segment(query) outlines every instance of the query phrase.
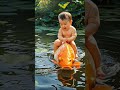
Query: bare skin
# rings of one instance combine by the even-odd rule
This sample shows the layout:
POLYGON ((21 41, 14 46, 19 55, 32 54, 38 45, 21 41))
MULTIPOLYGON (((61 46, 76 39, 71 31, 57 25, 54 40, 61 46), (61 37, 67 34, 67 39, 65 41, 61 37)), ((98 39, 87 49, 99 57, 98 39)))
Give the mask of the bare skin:
POLYGON ((77 49, 76 45, 74 41, 76 39, 77 35, 76 30, 72 25, 72 20, 66 20, 68 19, 63 20, 59 19, 60 27, 58 34, 58 38, 59 39, 55 40, 54 45, 54 52, 56 52, 56 51, 62 44, 66 42, 70 44, 72 47, 75 53, 75 54, 77 58, 77 49))
POLYGON ((100 78, 101 78, 105 76, 105 75, 101 68, 101 54, 96 41, 94 37, 93 36, 98 30, 100 24, 99 13, 97 6, 90 0, 85 0, 85 25, 86 23, 85 32, 85 36, 86 34, 85 38, 86 42, 85 40, 85 45, 91 54, 93 58, 95 65, 96 69, 96 73, 99 79, 100 78))

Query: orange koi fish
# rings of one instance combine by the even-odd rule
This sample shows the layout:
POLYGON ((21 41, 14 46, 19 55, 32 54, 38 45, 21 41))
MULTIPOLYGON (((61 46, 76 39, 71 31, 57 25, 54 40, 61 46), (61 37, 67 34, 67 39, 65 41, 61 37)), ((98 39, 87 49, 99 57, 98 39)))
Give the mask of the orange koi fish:
POLYGON ((54 59, 56 59, 52 61, 63 69, 73 69, 73 67, 80 68, 81 62, 79 62, 75 61, 75 54, 73 49, 70 44, 66 43, 65 43, 61 45, 54 54, 54 59))

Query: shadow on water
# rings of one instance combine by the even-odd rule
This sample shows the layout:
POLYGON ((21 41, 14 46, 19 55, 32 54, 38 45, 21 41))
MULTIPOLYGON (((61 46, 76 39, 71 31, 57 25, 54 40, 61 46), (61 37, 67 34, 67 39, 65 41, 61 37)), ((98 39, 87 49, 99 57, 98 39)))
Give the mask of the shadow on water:
MULTIPOLYGON (((81 70, 61 70, 54 64, 50 61, 48 57, 49 57, 49 54, 53 52, 53 43, 56 38, 57 40, 57 34, 54 35, 48 34, 51 31, 44 31, 41 33, 36 33, 35 36, 36 43, 35 46, 35 69, 36 67, 35 74, 36 72, 35 79, 35 86, 36 90, 49 90, 47 89, 54 90, 58 90, 56 89, 63 90, 80 90, 78 89, 84 90, 85 84, 85 74, 84 69, 85 71, 85 67, 84 63, 83 66, 79 69, 81 70)), ((84 42, 83 41, 80 45, 79 39, 82 37, 78 36, 76 41, 78 48, 78 53, 81 54, 84 52, 81 50, 84 50, 84 45, 83 47, 84 42), (78 43, 77 41, 78 39, 78 43)), ((53 32, 51 32, 51 33, 55 33, 53 32)), ((83 63, 83 60, 82 61, 83 63)))

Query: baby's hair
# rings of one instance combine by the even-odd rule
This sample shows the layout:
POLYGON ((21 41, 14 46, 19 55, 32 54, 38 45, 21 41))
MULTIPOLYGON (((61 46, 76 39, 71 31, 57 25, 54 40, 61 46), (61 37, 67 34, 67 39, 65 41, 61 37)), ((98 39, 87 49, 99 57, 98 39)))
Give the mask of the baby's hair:
POLYGON ((58 19, 65 20, 66 19, 70 21, 71 19, 72 21, 72 15, 68 12, 62 12, 58 15, 58 19))

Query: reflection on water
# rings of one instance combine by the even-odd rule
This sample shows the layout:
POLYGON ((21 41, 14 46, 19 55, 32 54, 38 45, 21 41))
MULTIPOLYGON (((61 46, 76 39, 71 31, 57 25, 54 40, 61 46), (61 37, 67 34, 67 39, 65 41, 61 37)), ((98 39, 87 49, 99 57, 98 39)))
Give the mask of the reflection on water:
POLYGON ((120 39, 119 34, 120 36, 119 27, 120 29, 119 22, 120 21, 101 21, 101 29, 100 27, 101 31, 100 29, 95 36, 97 40, 99 47, 101 51, 102 57, 102 66, 103 70, 106 74, 106 76, 105 80, 100 81, 102 82, 99 81, 99 83, 102 83, 107 84, 113 87, 113 90, 117 90, 120 89, 120 76, 119 78, 120 74, 119 76, 120 72, 120 60, 119 62, 120 56, 120 39))
POLYGON ((64 70, 58 70, 57 74, 58 72, 58 80, 61 81, 64 86, 73 87, 79 87, 84 88, 85 82, 85 77, 84 79, 85 75, 83 71, 79 72, 79 71, 76 72, 73 70, 68 71, 64 70), (80 73, 80 77, 79 75, 80 73))
POLYGON ((20 90, 25 89, 33 90, 34 88, 34 78, 31 76, 34 75, 34 40, 34 32, 32 35, 31 33, 33 29, 32 30, 32 25, 33 27, 34 23, 26 20, 31 17, 28 16, 24 17, 18 15, 17 18, 9 17, 0 17, 5 20, 4 21, 8 22, 2 25, 0 23, 0 90, 12 90, 16 89, 20 90), (20 18, 22 19, 19 19, 20 18))
MULTIPOLYGON (((84 70, 85 66, 81 67, 81 69, 75 72, 73 71, 62 71, 58 69, 56 69, 56 66, 51 62, 50 62, 48 58, 50 52, 51 53, 53 49, 53 41, 57 38, 56 35, 50 35, 50 37, 47 33, 47 31, 40 33, 36 33, 35 38, 36 38, 35 59, 36 77, 35 75, 36 86, 36 90, 43 89, 41 90, 46 90, 49 88, 54 89, 56 88, 62 90, 74 90, 79 89, 83 90, 85 85, 85 79, 84 70)), ((103 70, 106 74, 106 78, 103 80, 97 80, 97 83, 101 84, 105 84, 110 85, 115 89, 120 87, 117 83, 120 81, 116 76, 118 77, 119 75, 120 70, 119 57, 120 54, 118 49, 113 51, 114 46, 115 48, 117 47, 117 43, 114 42, 118 42, 118 38, 117 40, 113 37, 115 36, 110 34, 104 34, 106 33, 110 33, 110 31, 114 32, 113 31, 112 29, 109 29, 109 32, 103 31, 105 32, 98 32, 96 36, 97 40, 99 40, 98 43, 99 46, 101 51, 102 57, 102 66, 103 70), (105 37, 110 37, 117 41, 113 41, 111 39, 111 44, 109 41, 110 39, 105 37)), ((84 42, 79 41, 84 37, 77 36, 76 43, 78 48, 79 54, 81 53, 81 49, 84 50, 84 42)), ((114 31, 116 30, 114 27, 114 31)))
MULTIPOLYGON (((51 53, 53 49, 53 41, 57 38, 56 35, 47 34, 47 31, 45 31, 41 33, 36 33, 35 38, 36 38, 35 59, 36 76, 35 77, 36 86, 36 90, 42 89, 40 90, 47 90, 49 87, 51 90, 57 89, 55 88, 62 90, 79 90, 79 89, 83 90, 85 86, 85 77, 84 72, 85 66, 83 65, 80 70, 76 71, 62 71, 58 69, 56 69, 56 65, 49 61, 48 57, 49 55, 49 53, 51 53)), ((104 80, 97 80, 97 83, 100 84, 104 84, 111 85, 113 88, 113 90, 116 90, 120 88, 120 82, 119 78, 120 70, 120 65, 119 61, 120 57, 119 48, 119 44, 118 44, 120 40, 117 35, 120 34, 119 32, 118 34, 118 28, 120 27, 113 28, 114 25, 110 25, 112 26, 107 28, 110 28, 108 29, 97 32, 96 37, 102 56, 102 66, 103 70, 106 74, 106 76, 104 80)), ((82 52, 81 49, 84 50, 84 42, 79 41, 84 37, 77 36, 76 43, 78 48, 79 54, 82 52)), ((100 27, 102 27, 101 29, 104 27, 102 26, 100 27)), ((112 22, 108 23, 109 24, 112 22)), ((116 23, 115 25, 117 25, 116 23)))
POLYGON ((120 88, 120 29, 119 31, 120 27, 120 14, 119 16, 120 6, 119 8, 120 3, 119 0, 112 0, 113 4, 109 5, 101 5, 101 7, 99 7, 100 13, 101 24, 100 29, 95 36, 97 40, 99 47, 101 51, 102 57, 102 63, 104 72, 108 73, 107 74, 106 78, 107 79, 103 80, 103 83, 110 85, 113 87, 113 90, 119 90, 120 88))
POLYGON ((112 86, 113 89, 111 90, 118 90, 120 87, 120 83, 119 85, 120 81, 120 76, 119 78, 120 70, 120 65, 118 57, 119 59, 119 53, 118 52, 108 51, 110 50, 101 49, 102 59, 102 68, 105 73, 106 74, 105 79, 101 80, 97 79, 97 83, 100 84, 106 84, 112 86))
MULTIPOLYGON (((36 33, 35 38, 36 38, 36 42, 35 46, 36 44, 35 53, 35 65, 36 71, 35 69, 36 73, 35 71, 36 74, 35 79, 36 84, 35 82, 36 90, 42 89, 40 90, 46 90, 50 89, 52 90, 56 89, 63 90, 77 90, 75 89, 80 90, 78 89, 84 90, 85 84, 85 74, 84 69, 85 71, 85 65, 84 65, 79 69, 81 70, 61 70, 54 64, 49 60, 49 54, 52 53, 53 49, 53 43, 54 41, 57 37, 57 35, 47 35, 48 31, 43 31, 41 35, 41 33, 36 33)), ((78 39, 78 42, 76 41, 78 49, 78 51, 79 55, 83 53, 84 48, 83 44, 85 43, 83 41, 80 45, 79 43, 79 39, 82 37, 78 36, 77 41, 78 39), (82 48, 82 50, 80 49, 82 48)))

